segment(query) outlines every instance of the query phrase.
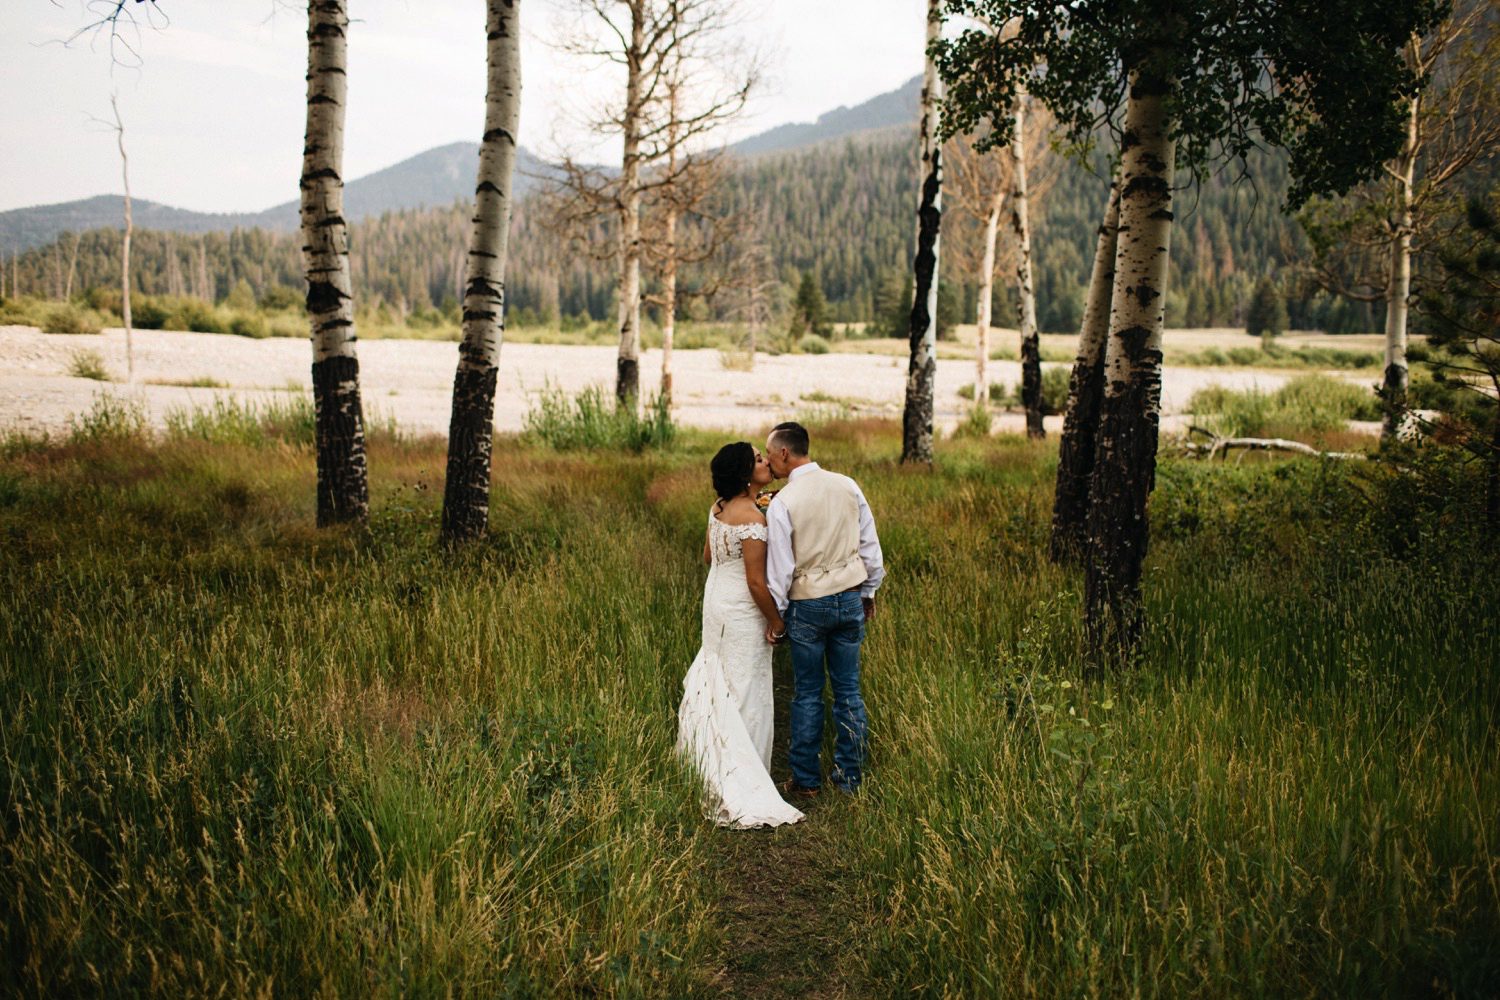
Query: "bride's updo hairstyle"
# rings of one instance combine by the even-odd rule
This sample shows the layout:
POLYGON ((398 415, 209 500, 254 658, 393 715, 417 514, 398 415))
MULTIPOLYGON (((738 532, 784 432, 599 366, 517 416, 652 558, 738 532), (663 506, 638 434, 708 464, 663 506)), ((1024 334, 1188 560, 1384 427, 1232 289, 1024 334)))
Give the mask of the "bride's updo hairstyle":
POLYGON ((735 442, 723 446, 713 458, 710 465, 713 487, 719 500, 719 506, 737 496, 741 495, 749 484, 753 475, 756 461, 754 447, 746 442, 735 442))

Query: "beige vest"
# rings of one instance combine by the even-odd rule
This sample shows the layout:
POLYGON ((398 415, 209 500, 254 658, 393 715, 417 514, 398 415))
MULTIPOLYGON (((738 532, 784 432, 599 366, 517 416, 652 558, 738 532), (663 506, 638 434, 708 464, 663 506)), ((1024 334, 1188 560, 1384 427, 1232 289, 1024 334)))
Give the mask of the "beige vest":
POLYGON ((792 600, 804 600, 835 594, 863 584, 868 576, 859 552, 859 512, 857 496, 852 479, 819 468, 797 474, 776 496, 786 507, 792 527, 792 542, 795 564, 793 580, 788 596, 792 600))

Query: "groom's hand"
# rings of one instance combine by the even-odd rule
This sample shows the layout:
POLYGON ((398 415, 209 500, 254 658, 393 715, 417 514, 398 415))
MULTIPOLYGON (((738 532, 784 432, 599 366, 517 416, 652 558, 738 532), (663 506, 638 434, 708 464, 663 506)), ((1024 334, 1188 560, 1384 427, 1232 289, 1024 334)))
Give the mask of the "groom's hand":
POLYGON ((765 632, 765 638, 767 642, 773 646, 778 645, 785 641, 786 637, 786 633, 784 630, 778 633, 773 626, 767 625, 765 632))
POLYGON ((876 611, 875 599, 872 597, 864 597, 862 601, 864 615, 864 619, 868 622, 874 619, 876 611))

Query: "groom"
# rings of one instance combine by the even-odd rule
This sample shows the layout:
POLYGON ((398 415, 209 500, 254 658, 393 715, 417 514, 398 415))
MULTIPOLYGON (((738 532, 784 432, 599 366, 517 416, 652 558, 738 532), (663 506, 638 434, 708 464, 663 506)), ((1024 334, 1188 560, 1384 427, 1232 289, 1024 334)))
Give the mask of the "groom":
MULTIPOLYGON (((832 691, 836 743, 831 781, 837 789, 850 794, 860 787, 869 726, 860 690, 860 648, 867 622, 875 614, 875 595, 884 577, 882 553, 870 508, 857 484, 847 476, 825 471, 809 459, 809 434, 799 423, 777 424, 766 441, 766 456, 773 474, 788 481, 768 506, 767 587, 783 616, 790 641, 795 691, 790 714, 789 757, 793 778, 781 788, 791 797, 812 798, 822 784, 821 758, 825 672, 832 691)), ((768 630, 768 639, 775 643, 784 637, 768 630)))

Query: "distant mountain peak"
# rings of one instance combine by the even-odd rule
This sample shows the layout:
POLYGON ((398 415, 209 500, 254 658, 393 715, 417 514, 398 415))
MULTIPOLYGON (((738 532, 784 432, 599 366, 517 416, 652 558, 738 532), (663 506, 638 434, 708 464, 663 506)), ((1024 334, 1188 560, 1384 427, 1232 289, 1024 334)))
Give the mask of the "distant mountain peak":
MULTIPOLYGON (((438 146, 351 181, 345 187, 345 215, 353 222, 395 211, 446 206, 472 196, 479 144, 461 141, 438 146)), ((729 151, 745 157, 800 148, 892 126, 916 123, 922 78, 916 76, 902 86, 851 107, 842 105, 821 115, 813 122, 782 124, 733 144, 729 151)), ((64 232, 120 226, 122 198, 113 194, 69 202, 0 212, 0 253, 18 252, 49 243, 64 232)), ((135 198, 135 224, 142 228, 191 233, 256 227, 285 233, 298 226, 298 202, 294 199, 259 212, 207 213, 190 211, 135 198)), ((548 165, 523 148, 518 150, 515 197, 524 197, 548 171, 548 165)))
POLYGON ((920 74, 894 90, 876 96, 853 107, 841 106, 821 115, 813 122, 784 124, 735 143, 729 147, 732 152, 747 156, 802 147, 866 131, 898 125, 914 124, 918 120, 921 83, 920 74))

